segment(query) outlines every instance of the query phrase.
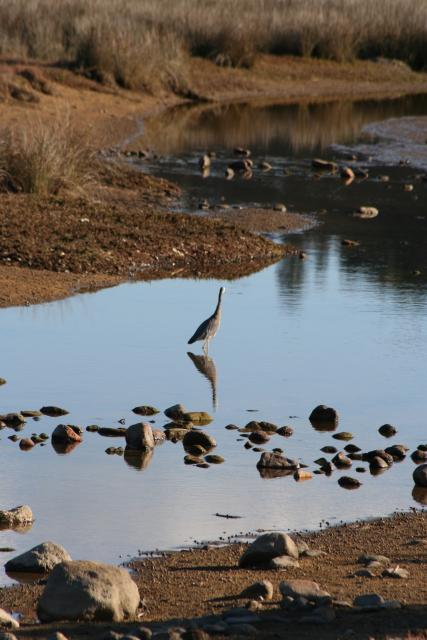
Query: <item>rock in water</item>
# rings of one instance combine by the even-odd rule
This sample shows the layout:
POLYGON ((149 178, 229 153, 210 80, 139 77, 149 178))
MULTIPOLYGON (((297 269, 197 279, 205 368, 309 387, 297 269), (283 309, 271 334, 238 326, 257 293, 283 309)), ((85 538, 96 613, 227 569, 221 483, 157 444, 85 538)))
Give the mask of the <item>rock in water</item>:
POLYGON ((33 522, 33 515, 32 511, 30 507, 26 505, 22 505, 9 510, 0 511, 0 527, 12 528, 17 527, 33 522))
POLYGON ((81 436, 75 431, 71 425, 61 424, 56 427, 52 433, 51 438, 53 443, 54 442, 65 444, 69 444, 81 442, 82 440, 81 436))
POLYGON ((126 448, 130 450, 143 451, 154 449, 155 443, 152 427, 147 423, 137 423, 128 427, 126 434, 126 448))
POLYGON ((427 463, 421 465, 416 468, 415 469, 413 473, 413 479, 416 485, 422 487, 427 487, 427 463))
POLYGON ((146 405, 141 405, 143 406, 138 406, 133 408, 132 411, 136 414, 146 416, 151 416, 159 413, 158 409, 154 407, 146 405))
POLYGON ((290 536, 284 533, 276 532, 261 535, 248 547, 242 555, 239 561, 239 566, 244 567, 255 566, 261 564, 267 563, 274 558, 286 555, 298 559, 299 555, 298 548, 290 536))
POLYGON ((140 601, 139 592, 137 586, 125 569, 106 564, 88 561, 71 561, 58 564, 48 578, 46 586, 38 603, 37 612, 39 618, 43 623, 58 620, 79 620, 110 621, 119 622, 126 619, 132 619, 136 617, 140 601))
POLYGON ((184 406, 180 404, 176 404, 168 408, 164 411, 165 415, 172 420, 181 421, 183 420, 183 415, 188 412, 187 411, 184 406))
POLYGON ((59 417, 65 415, 69 413, 68 411, 62 408, 54 406, 45 406, 40 409, 41 413, 47 416, 52 417, 59 417))
POLYGON ((211 436, 205 432, 200 430, 196 431, 190 430, 185 435, 183 439, 183 444, 185 449, 190 447, 199 445, 207 451, 212 449, 216 447, 216 440, 211 436))
POLYGON ((6 571, 13 572, 46 573, 50 571, 59 563, 71 560, 71 558, 67 551, 60 545, 49 541, 40 544, 10 560, 5 565, 6 571))
POLYGON ((322 429, 327 430, 332 430, 336 428, 339 421, 339 417, 337 412, 334 408, 323 405, 319 405, 314 408, 309 417, 309 419, 314 428, 322 429))
POLYGON ((288 458, 279 453, 269 452, 263 452, 257 464, 257 468, 260 469, 265 468, 270 469, 287 470, 290 472, 296 469, 298 465, 296 461, 288 458))

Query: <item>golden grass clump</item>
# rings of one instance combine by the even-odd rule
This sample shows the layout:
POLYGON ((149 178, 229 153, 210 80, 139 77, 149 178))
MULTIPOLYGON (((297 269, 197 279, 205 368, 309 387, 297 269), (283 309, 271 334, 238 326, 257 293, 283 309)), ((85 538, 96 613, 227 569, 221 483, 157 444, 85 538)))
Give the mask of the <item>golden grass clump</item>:
POLYGON ((249 67, 255 62, 258 53, 289 54, 318 57, 341 61, 362 58, 388 57, 400 59, 416 69, 427 68, 427 0, 233 0, 78 0, 0 0, 0 55, 26 57, 65 62, 86 70, 98 71, 123 86, 154 88, 187 85, 189 55, 206 57, 222 65, 249 67))
POLYGON ((93 166, 94 154, 73 128, 68 115, 62 116, 58 115, 50 124, 39 121, 29 123, 22 128, 6 134, 0 145, 0 182, 5 189, 44 196, 58 193, 63 190, 81 193, 92 183, 94 176, 93 166))

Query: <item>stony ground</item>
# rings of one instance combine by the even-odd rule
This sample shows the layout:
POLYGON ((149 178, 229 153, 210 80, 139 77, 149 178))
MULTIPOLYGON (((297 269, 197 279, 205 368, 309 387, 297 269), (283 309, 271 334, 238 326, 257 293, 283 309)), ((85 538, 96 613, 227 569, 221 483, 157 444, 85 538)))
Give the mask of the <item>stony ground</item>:
MULTIPOLYGON (((168 554, 163 557, 135 561, 130 565, 145 605, 140 623, 162 632, 171 627, 201 626, 205 621, 197 618, 211 616, 218 621, 224 620, 231 608, 248 606, 249 598, 238 598, 242 590, 256 581, 270 579, 274 588, 273 600, 263 602, 255 613, 260 619, 252 623, 258 637, 269 638, 285 637, 293 640, 317 637, 322 640, 341 638, 360 640, 407 637, 427 638, 427 516, 425 511, 416 511, 368 522, 362 522, 330 528, 314 533, 294 535, 295 540, 303 540, 312 548, 326 553, 317 558, 300 558, 300 567, 283 570, 259 570, 238 568, 238 560, 247 545, 235 544, 223 547, 213 546, 168 554), (302 614, 285 612, 280 606, 281 598, 278 587, 281 580, 303 578, 314 580, 336 600, 351 603, 357 595, 378 593, 386 600, 398 600, 401 608, 363 612, 342 606, 334 607, 336 619, 323 623, 300 622, 302 614), (354 577, 354 573, 364 567, 357 560, 363 553, 385 555, 390 559, 386 565, 371 569, 375 577, 354 577), (380 577, 384 566, 406 568, 410 575, 405 579, 380 577)), ((23 612, 25 617, 17 636, 21 638, 48 638, 54 630, 61 630, 69 637, 104 637, 108 629, 129 633, 136 625, 94 625, 80 624, 34 625, 35 607, 43 586, 22 585, 0 590, 0 607, 23 612)))
MULTIPOLYGON (((150 279, 165 277, 214 277, 224 279, 243 276, 267 265, 294 251, 243 229, 229 220, 213 219, 170 212, 170 208, 177 203, 180 193, 174 184, 123 168, 119 174, 104 176, 88 195, 77 197, 66 196, 42 198, 24 194, 0 194, 0 236, 2 240, 0 250, 0 305, 27 304, 58 298, 78 291, 91 290, 131 278, 150 279)), ((288 215, 286 225, 301 226, 302 219, 288 215)))

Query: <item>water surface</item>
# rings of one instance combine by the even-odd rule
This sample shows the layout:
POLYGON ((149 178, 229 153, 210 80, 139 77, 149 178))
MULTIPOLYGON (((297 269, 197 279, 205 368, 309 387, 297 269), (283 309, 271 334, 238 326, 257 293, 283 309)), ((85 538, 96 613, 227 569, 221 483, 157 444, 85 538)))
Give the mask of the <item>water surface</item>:
MULTIPOLYGON (((3 507, 30 504, 37 520, 28 532, 0 531, 0 546, 14 546, 15 553, 1 553, 4 560, 49 538, 64 545, 73 557, 117 562, 144 550, 164 549, 259 529, 296 529, 317 527, 322 519, 329 522, 381 515, 414 505, 412 474, 414 464, 409 458, 378 477, 360 473, 362 488, 348 493, 336 484, 341 472, 298 484, 292 477, 262 480, 255 466, 260 454, 246 449, 237 432, 223 429, 228 422, 242 426, 254 418, 294 427, 294 435, 288 439, 274 435, 266 448, 278 447, 312 467, 323 445, 341 446, 328 432, 315 432, 307 417, 319 402, 336 407, 341 415, 339 429, 354 432, 354 442, 365 450, 401 442, 412 448, 426 440, 427 283, 425 185, 409 166, 386 168, 369 163, 370 179, 345 187, 337 177, 312 178, 310 157, 325 152, 321 142, 293 146, 281 136, 280 111, 276 105, 277 128, 270 137, 250 131, 254 157, 268 157, 274 168, 267 174, 256 174, 252 181, 224 181, 220 168, 205 180, 198 174, 196 161, 212 131, 218 131, 218 153, 225 163, 231 152, 220 131, 228 126, 221 118, 215 127, 210 118, 197 143, 175 148, 178 158, 167 155, 149 163, 148 169, 179 181, 186 189, 186 206, 193 206, 200 197, 232 204, 285 202, 288 207, 304 212, 319 211, 323 223, 305 234, 285 237, 308 253, 307 261, 291 257, 251 276, 227 283, 214 280, 166 280, 148 283, 134 283, 49 304, 1 310, 2 360, 0 373, 9 383, 0 388, 1 412, 38 408, 49 403, 68 408, 67 423, 117 426, 122 417, 128 426, 139 419, 130 411, 135 405, 152 404, 162 409, 181 401, 191 410, 210 410, 215 420, 205 429, 215 437, 225 464, 203 469, 183 465, 183 445, 167 442, 156 448, 151 459, 133 466, 123 457, 105 455, 106 447, 124 443, 85 432, 83 442, 67 455, 59 455, 49 443, 25 453, 9 440, 10 428, 0 432, 0 471, 3 507), (213 310, 219 286, 226 284, 222 327, 210 350, 210 362, 189 357, 187 340, 200 322, 213 310), (350 215, 359 204, 375 204, 381 211, 376 220, 360 221, 350 215), (376 431, 387 421, 397 426, 399 434, 389 442, 376 431), (360 247, 350 249, 340 245, 344 236, 360 240, 360 247), (216 512, 243 516, 235 521, 215 517, 216 512), (403 192, 403 184, 411 180, 416 185, 412 193, 403 192), (387 170, 391 183, 383 184, 376 178, 387 170), (283 167, 295 167, 285 177, 283 167)), ((52 430, 61 420, 45 417, 38 422, 29 419, 21 435, 52 430)), ((425 99, 395 106, 403 116, 425 108, 425 99)), ((377 118, 381 103, 369 104, 359 124, 377 118)), ((327 107, 323 104, 320 121, 314 112, 313 128, 321 131, 327 107)), ((349 143, 351 138, 337 132, 327 142, 349 143)), ((168 421, 159 413, 154 424, 160 427, 168 421)), ((191 346, 194 356, 202 354, 200 343, 191 346)), ((389 102, 383 108, 395 116, 389 102)), ((357 126, 350 137, 357 143, 357 126)), ((191 140, 191 129, 181 139, 191 140)), ((239 144, 249 143, 242 133, 239 144)))

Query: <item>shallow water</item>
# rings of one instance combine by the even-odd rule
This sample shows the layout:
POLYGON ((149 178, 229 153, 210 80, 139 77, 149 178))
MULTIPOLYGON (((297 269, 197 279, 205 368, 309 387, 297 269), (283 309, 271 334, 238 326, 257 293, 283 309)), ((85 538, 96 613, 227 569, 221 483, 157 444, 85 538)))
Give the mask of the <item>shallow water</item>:
MULTIPOLYGON (((3 337, 1 374, 9 383, 0 388, 1 412, 38 408, 49 403, 64 407, 71 413, 63 419, 28 420, 22 435, 51 431, 60 421, 83 425, 121 426, 116 421, 124 417, 127 425, 139 420, 130 410, 139 404, 153 404, 162 410, 179 401, 192 410, 209 410, 215 419, 206 429, 218 440, 217 452, 225 457, 225 464, 203 469, 184 465, 182 444, 163 443, 140 471, 122 457, 105 455, 105 448, 125 443, 85 432, 83 442, 67 455, 58 455, 50 444, 25 452, 8 439, 11 429, 0 431, 0 472, 3 507, 30 504, 37 520, 27 533, 0 531, 0 547, 13 546, 17 552, 1 553, 4 560, 49 538, 65 546, 73 557, 116 562, 143 551, 168 548, 264 528, 293 529, 318 527, 321 520, 332 522, 379 515, 414 506, 412 472, 415 465, 409 458, 377 477, 351 471, 364 485, 352 493, 337 486, 338 470, 329 478, 317 475, 310 482, 296 483, 292 477, 263 480, 255 467, 260 454, 245 450, 237 432, 223 429, 230 422, 241 426, 256 418, 294 427, 294 435, 287 440, 275 434, 266 448, 282 447, 288 457, 297 457, 310 466, 327 443, 342 448, 329 432, 315 432, 307 418, 319 402, 338 408, 341 419, 337 431, 353 431, 355 443, 365 450, 400 442, 412 448, 426 440, 427 277, 425 201, 427 185, 408 167, 387 168, 392 182, 385 184, 374 179, 386 169, 372 166, 369 180, 345 187, 337 177, 314 179, 308 169, 310 156, 326 151, 319 146, 302 144, 295 153, 278 134, 266 141, 263 131, 259 142, 251 130, 253 152, 271 160, 275 170, 250 181, 224 181, 219 172, 204 180, 197 174, 195 146, 180 150, 181 165, 166 157, 149 164, 150 169, 173 178, 188 188, 188 207, 202 197, 213 200, 225 197, 230 204, 255 201, 264 203, 285 202, 287 206, 305 212, 327 210, 321 216, 323 224, 304 234, 283 238, 302 247, 309 259, 288 258, 252 276, 226 283, 222 328, 210 348, 207 376, 202 374, 188 355, 187 339, 215 305, 218 288, 225 283, 213 280, 172 280, 130 284, 45 305, 0 311, 0 333, 3 337), (381 212, 375 220, 357 220, 349 214, 359 204, 375 204, 381 212), (376 429, 388 421, 400 431, 391 441, 380 436, 376 429), (362 241, 354 250, 341 246, 343 236, 362 241), (218 512, 239 515, 241 519, 225 520, 214 515, 218 512), (416 185, 412 193, 404 193, 402 186, 410 180, 416 185), (281 164, 295 167, 290 176, 284 177, 281 164)), ((410 114, 422 107, 414 100, 399 115, 410 114)), ((337 135, 332 142, 349 144, 349 137, 337 135)), ((160 427, 168 421, 159 413, 154 422, 160 427)), ((196 356, 202 353, 199 342, 191 347, 196 356)))

